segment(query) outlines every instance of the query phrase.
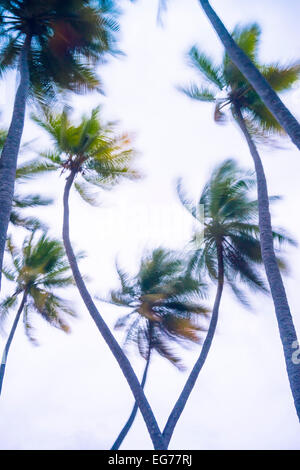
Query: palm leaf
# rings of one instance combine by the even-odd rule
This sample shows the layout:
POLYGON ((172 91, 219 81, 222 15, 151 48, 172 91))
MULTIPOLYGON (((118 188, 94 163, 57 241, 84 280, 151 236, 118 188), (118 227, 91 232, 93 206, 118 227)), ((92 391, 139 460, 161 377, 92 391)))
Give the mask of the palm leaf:
POLYGON ((99 202, 95 193, 91 191, 89 185, 84 182, 80 182, 76 181, 74 185, 76 190, 79 194, 82 199, 87 203, 92 206, 99 206, 99 202))
POLYGON ((199 87, 195 84, 191 84, 188 86, 177 86, 178 91, 182 92, 183 93, 190 98, 196 100, 206 102, 214 102, 216 98, 215 97, 215 93, 213 93, 213 91, 208 88, 204 87, 199 87))
POLYGON ((118 271, 121 282, 121 289, 110 291, 110 301, 116 305, 130 307, 130 312, 120 317, 115 326, 116 328, 125 330, 125 336, 124 345, 132 344, 136 345, 140 355, 146 359, 149 353, 149 348, 168 360, 179 368, 183 367, 178 355, 174 350, 172 344, 188 342, 199 342, 199 333, 204 330, 195 322, 194 317, 207 314, 208 310, 198 299, 204 297, 206 286, 193 278, 190 273, 186 274, 186 268, 182 258, 170 251, 161 248, 157 248, 142 258, 139 270, 136 276, 132 278, 118 267, 118 271))
POLYGON ((203 75, 210 83, 215 85, 218 89, 222 90, 224 86, 224 83, 222 78, 221 69, 213 64, 212 60, 205 54, 199 50, 197 46, 193 46, 189 51, 187 56, 189 64, 193 67, 203 75))

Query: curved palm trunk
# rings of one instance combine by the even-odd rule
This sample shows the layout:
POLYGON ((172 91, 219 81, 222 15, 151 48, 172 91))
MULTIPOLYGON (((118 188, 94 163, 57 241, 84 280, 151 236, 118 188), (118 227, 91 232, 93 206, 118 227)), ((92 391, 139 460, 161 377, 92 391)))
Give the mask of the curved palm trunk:
POLYGON ((31 41, 31 37, 27 36, 21 51, 19 63, 20 80, 15 99, 13 113, 7 136, 0 159, 0 290, 1 288, 1 279, 3 259, 6 241, 7 232, 12 204, 17 163, 17 161, 24 124, 27 97, 29 89, 29 78, 28 57, 31 41))
POLYGON ((294 144, 300 149, 300 126, 298 122, 292 114, 286 107, 267 81, 240 47, 235 42, 218 16, 211 6, 208 0, 199 0, 201 5, 218 36, 226 50, 227 54, 256 91, 264 103, 290 137, 294 144))
POLYGON ((63 231, 63 239, 66 252, 78 290, 88 310, 98 329, 118 363, 129 385, 141 411, 155 449, 164 449, 165 447, 163 439, 157 423, 150 406, 146 398, 139 382, 133 370, 129 361, 98 311, 86 287, 78 267, 77 261, 72 248, 69 236, 69 206, 68 202, 70 189, 73 183, 76 173, 75 171, 72 171, 66 181, 63 200, 64 206, 63 231))
POLYGON ((218 320, 219 310, 224 283, 224 265, 222 249, 222 244, 220 243, 217 248, 218 262, 218 286, 210 323, 209 328, 198 359, 195 364, 179 397, 169 417, 163 432, 163 436, 166 446, 168 447, 170 441, 176 425, 182 413, 192 391, 201 370, 205 362, 211 346, 215 333, 218 320))
POLYGON ((298 342, 297 337, 289 307, 288 301, 281 275, 276 259, 273 242, 271 219, 269 208, 269 199, 266 179, 263 166, 255 144, 248 130, 241 111, 239 107, 235 105, 234 108, 238 123, 247 141, 252 158, 254 162, 257 180, 258 201, 259 209, 259 219, 260 239, 262 256, 275 308, 280 335, 283 347, 287 371, 297 413, 300 421, 300 365, 293 362, 293 355, 295 346, 298 342))
MULTIPOLYGON (((138 409, 138 405, 136 401, 130 415, 126 423, 111 448, 111 450, 118 450, 123 441, 128 433, 135 419, 138 409)), ((151 350, 149 347, 149 350, 145 368, 144 371, 141 383, 141 388, 144 390, 145 385, 149 367, 151 354, 151 350)))
POLYGON ((0 396, 1 394, 5 371, 7 360, 8 353, 15 333, 20 317, 26 302, 27 296, 27 292, 25 291, 20 305, 18 310, 13 324, 8 338, 4 349, 1 361, 0 372, 0 396))

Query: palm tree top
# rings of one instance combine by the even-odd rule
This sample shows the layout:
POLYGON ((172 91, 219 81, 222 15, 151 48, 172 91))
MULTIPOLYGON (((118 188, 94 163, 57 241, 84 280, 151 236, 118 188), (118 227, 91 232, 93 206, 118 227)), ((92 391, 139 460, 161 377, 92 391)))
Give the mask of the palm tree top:
POLYGON ((11 262, 3 268, 3 273, 7 279, 15 283, 16 286, 14 294, 7 297, 0 303, 0 317, 2 322, 17 302, 18 295, 22 293, 26 293, 27 300, 24 308, 24 319, 25 329, 29 339, 34 340, 31 335, 31 326, 30 317, 32 313, 37 313, 52 325, 66 332, 70 331, 69 325, 64 318, 65 314, 74 316, 75 314, 69 303, 55 293, 56 289, 63 288, 73 285, 73 278, 70 272, 70 268, 65 256, 64 248, 61 242, 55 239, 49 238, 46 232, 37 237, 37 232, 33 231, 30 235, 25 238, 20 249, 14 244, 11 237, 8 238, 7 245, 7 249, 11 262))
POLYGON ((132 161, 136 154, 131 145, 130 136, 126 133, 119 133, 115 122, 103 123, 100 117, 101 108, 99 106, 92 110, 89 116, 83 115, 78 124, 74 123, 70 117, 71 109, 66 107, 61 113, 48 113, 41 115, 32 115, 33 120, 48 133, 54 144, 54 151, 43 152, 40 157, 24 165, 22 169, 24 173, 32 175, 55 170, 74 172, 77 178, 75 188, 83 199, 90 204, 97 204, 96 199, 89 189, 90 184, 103 189, 108 189, 123 179, 136 179, 141 176, 132 166, 132 161))
POLYGON ((107 52, 116 53, 116 34, 118 30, 118 24, 116 20, 116 11, 113 2, 102 1, 96 2, 81 0, 49 0, 45 1, 39 0, 2 0, 0 4, 0 45, 1 49, 0 72, 16 67, 18 59, 25 40, 30 40, 29 65, 32 90, 39 94, 52 95, 60 88, 78 92, 99 87, 99 81, 94 72, 94 67, 98 60, 107 52))
POLYGON ((146 359, 150 350, 154 350, 179 368, 183 368, 180 358, 173 348, 174 344, 198 343, 200 339, 199 333, 205 329, 199 324, 198 317, 207 314, 208 310, 202 303, 205 292, 205 285, 200 283, 185 272, 185 260, 177 257, 175 253, 162 248, 157 248, 150 254, 144 256, 141 261, 139 271, 133 278, 117 267, 118 274, 121 282, 121 290, 111 290, 108 301, 112 304, 129 308, 130 312, 119 318, 115 326, 118 329, 125 329, 126 333, 124 345, 126 346, 130 343, 137 345, 140 355, 146 359))
MULTIPOLYGON (((218 280, 217 257, 217 245, 222 246, 222 251, 224 262, 224 275, 226 280, 239 300, 248 306, 247 300, 241 288, 243 284, 253 289, 266 293, 268 292, 264 279, 259 271, 262 264, 261 250, 259 238, 258 213, 258 200, 251 198, 256 185, 254 174, 241 168, 234 159, 227 159, 216 167, 208 181, 204 186, 198 203, 203 209, 204 223, 199 232, 195 233, 192 243, 192 255, 190 261, 190 268, 192 272, 196 269, 202 273, 204 269, 212 280, 218 280), (197 240, 203 240, 202 244, 198 247, 197 240)), ((180 180, 177 187, 180 200, 193 217, 197 218, 198 209, 196 205, 191 202, 184 189, 180 180)), ((278 244, 277 253, 280 264, 284 268, 284 263, 279 259, 280 247, 281 243, 289 243, 295 245, 295 241, 281 230, 273 230, 273 238, 278 244)), ((276 196, 270 200, 277 200, 276 196)))
MULTIPOLYGON (((221 123, 225 118, 222 109, 229 104, 234 113, 233 105, 237 106, 244 112, 247 123, 255 134, 260 126, 265 132, 283 132, 281 127, 250 84, 225 52, 222 63, 217 64, 195 45, 188 51, 188 64, 195 69, 206 81, 208 85, 199 86, 194 83, 186 87, 178 88, 192 99, 208 102, 216 102, 215 119, 221 123), (220 92, 225 93, 226 96, 220 96, 220 92)), ((261 31, 257 22, 243 26, 237 25, 232 33, 232 37, 241 49, 245 52, 276 92, 282 92, 290 90, 294 84, 298 81, 300 72, 300 62, 291 65, 269 64, 260 64, 258 59, 261 31)))

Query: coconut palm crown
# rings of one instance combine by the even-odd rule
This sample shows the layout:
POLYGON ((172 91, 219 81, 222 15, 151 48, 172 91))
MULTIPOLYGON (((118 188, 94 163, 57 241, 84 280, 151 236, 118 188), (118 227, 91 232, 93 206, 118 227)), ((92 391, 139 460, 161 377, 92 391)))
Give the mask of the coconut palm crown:
POLYGON ((178 367, 182 367, 181 360, 172 348, 172 344, 179 343, 183 345, 187 342, 200 342, 199 334, 204 328, 200 326, 197 317, 206 314, 208 310, 201 301, 205 295, 205 285, 185 274, 185 265, 184 260, 177 257, 173 253, 159 247, 142 259, 138 274, 133 279, 118 267, 118 272, 121 283, 121 289, 110 291, 110 302, 116 305, 130 308, 130 312, 124 316, 120 317, 115 326, 118 329, 124 329, 126 333, 124 345, 131 343, 136 345, 141 356, 146 360, 150 349, 155 351, 178 367))
MULTIPOLYGON (((215 64, 213 60, 195 45, 188 51, 188 63, 193 68, 206 80, 207 84, 199 85, 194 83, 178 88, 191 98, 199 101, 215 103, 215 119, 219 122, 224 122, 226 116, 222 110, 229 105, 233 115, 235 118, 235 105, 241 110, 249 128, 254 136, 267 136, 271 133, 283 133, 282 128, 256 92, 243 75, 230 59, 225 51, 222 64, 215 64)), ((289 91, 299 78, 300 68, 299 62, 292 65, 281 65, 277 63, 267 65, 259 63, 258 55, 261 32, 259 25, 255 23, 243 27, 237 26, 231 34, 237 44, 248 56, 276 92, 289 91)))
POLYGON ((58 89, 67 89, 78 92, 99 87, 99 81, 94 71, 94 66, 101 57, 107 52, 114 52, 118 27, 115 16, 115 10, 106 2, 93 2, 82 0, 67 0, 63 2, 56 0, 24 0, 18 1, 6 0, 0 2, 0 48, 1 52, 0 69, 2 73, 7 69, 16 68, 22 48, 26 40, 30 43, 28 58, 29 71, 31 87, 31 93, 36 93, 39 97, 48 96, 53 97, 58 89))
MULTIPOLYGON (((27 182, 33 176, 30 172, 30 164, 28 167, 27 163, 19 163, 16 173, 16 189, 14 193, 12 204, 12 209, 10 215, 10 222, 13 226, 25 228, 27 230, 31 231, 36 229, 40 229, 46 231, 47 227, 38 217, 26 215, 26 209, 45 206, 52 204, 53 200, 50 198, 43 197, 39 194, 28 194, 24 195, 19 189, 23 183, 27 182)), ((0 151, 2 150, 7 134, 6 129, 0 129, 0 151)))
MULTIPOLYGON (((211 280, 218 281, 218 247, 221 247, 224 269, 224 279, 238 299, 248 306, 243 287, 247 287, 267 293, 268 291, 261 271, 262 263, 261 248, 259 238, 258 213, 258 201, 252 197, 256 184, 255 176, 252 172, 241 169, 234 159, 227 159, 215 168, 207 183, 205 184, 199 199, 199 207, 191 202, 184 189, 180 180, 178 184, 178 194, 182 203, 196 219, 201 210, 203 214, 203 226, 200 232, 195 233, 192 243, 192 249, 189 267, 191 271, 206 272, 211 280), (199 247, 198 239, 202 241, 199 247)), ((284 262, 280 258, 280 246, 283 242, 295 245, 295 241, 286 234, 284 230, 280 229, 272 232, 274 239, 277 243, 277 259, 282 269, 286 267, 284 262)), ((276 201, 280 197, 272 197, 270 201, 276 201)))
POLYGON ((75 174, 76 180, 74 186, 81 197, 88 203, 93 205, 98 204, 94 194, 90 191, 91 186, 106 190, 123 178, 135 179, 139 177, 138 173, 130 167, 132 159, 135 153, 131 146, 128 134, 117 134, 117 123, 103 123, 100 118, 100 106, 91 111, 90 116, 82 116, 78 125, 73 123, 70 116, 70 109, 66 108, 62 113, 41 115, 32 115, 33 120, 48 133, 54 144, 54 149, 47 152, 42 152, 39 158, 24 165, 23 170, 32 175, 50 171, 60 170, 61 173, 67 172, 75 174))

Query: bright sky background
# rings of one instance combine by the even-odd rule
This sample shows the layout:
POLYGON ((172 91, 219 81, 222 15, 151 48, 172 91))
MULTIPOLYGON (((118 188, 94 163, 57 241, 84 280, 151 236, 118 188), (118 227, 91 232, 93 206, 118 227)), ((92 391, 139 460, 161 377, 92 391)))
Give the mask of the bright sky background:
MULTIPOLYGON (((136 163, 146 177, 138 183, 124 183, 111 192, 99 195, 103 206, 92 209, 73 194, 71 201, 71 237, 75 248, 86 251, 87 258, 80 263, 82 271, 89 274, 89 287, 92 294, 104 295, 119 284, 114 265, 116 256, 123 267, 134 274, 144 249, 159 246, 183 249, 191 234, 191 221, 178 202, 175 190, 175 179, 181 176, 190 192, 196 199, 212 168, 227 157, 236 157, 245 168, 252 168, 252 161, 242 135, 233 122, 221 127, 213 123, 213 105, 193 102, 176 90, 175 85, 187 83, 197 76, 185 65, 184 54, 195 42, 218 61, 222 56, 222 46, 196 0, 170 0, 163 29, 156 26, 157 2, 141 0, 134 5, 124 0, 120 44, 127 57, 113 59, 99 70, 107 96, 96 94, 72 99, 78 115, 102 103, 104 118, 120 120, 121 128, 135 134, 135 146, 139 152, 136 163)), ((68 336, 51 328, 40 319, 32 318, 40 347, 29 344, 20 323, 10 352, 0 404, 0 449, 106 449, 110 447, 131 411, 133 400, 127 384, 113 357, 96 329, 75 289, 67 293, 77 307, 78 319, 72 321, 72 334, 68 336)), ((255 297, 252 312, 244 310, 225 290, 217 333, 209 356, 171 441, 170 449, 300 449, 300 431, 289 388, 273 306, 270 299, 255 297)), ((259 22, 263 31, 260 55, 262 61, 287 63, 299 59, 299 27, 300 5, 298 1, 270 0, 213 0, 212 4, 230 30, 237 23, 259 22)), ((274 206, 273 221, 299 239, 299 185, 300 163, 299 152, 285 140, 281 149, 261 149, 270 193, 283 195, 285 199, 274 206)), ((155 357, 150 369, 146 393, 162 428, 200 350, 196 347, 186 355, 187 373, 180 373, 160 357, 155 357)), ((24 186, 24 193, 37 191, 57 198, 54 206, 40 210, 39 214, 50 226, 50 233, 60 237, 62 221, 62 195, 64 179, 54 175, 24 186)), ((300 336, 299 298, 300 264, 299 249, 289 249, 291 272, 285 283, 296 327, 300 336)), ((153 448, 140 414, 123 444, 122 449, 140 449, 153 448)), ((10 73, 0 87, 3 125, 9 122, 15 89, 15 75, 10 73)), ((50 146, 46 136, 27 119, 23 141, 37 137, 33 147, 43 150, 50 146)), ((100 311, 111 328, 122 312, 120 308, 97 302, 100 311)), ((300 119, 300 87, 282 97, 292 112, 300 119)), ((130 357, 140 377, 144 364, 133 352, 130 357)), ((212 286, 208 303, 212 306, 216 288, 212 286)), ((11 291, 12 286, 6 285, 2 294, 11 291)), ((17 239, 21 240, 24 232, 18 231, 17 239)), ((14 316, 5 326, 7 333, 14 316)), ((1 349, 5 340, 3 336, 0 340, 1 349)))

